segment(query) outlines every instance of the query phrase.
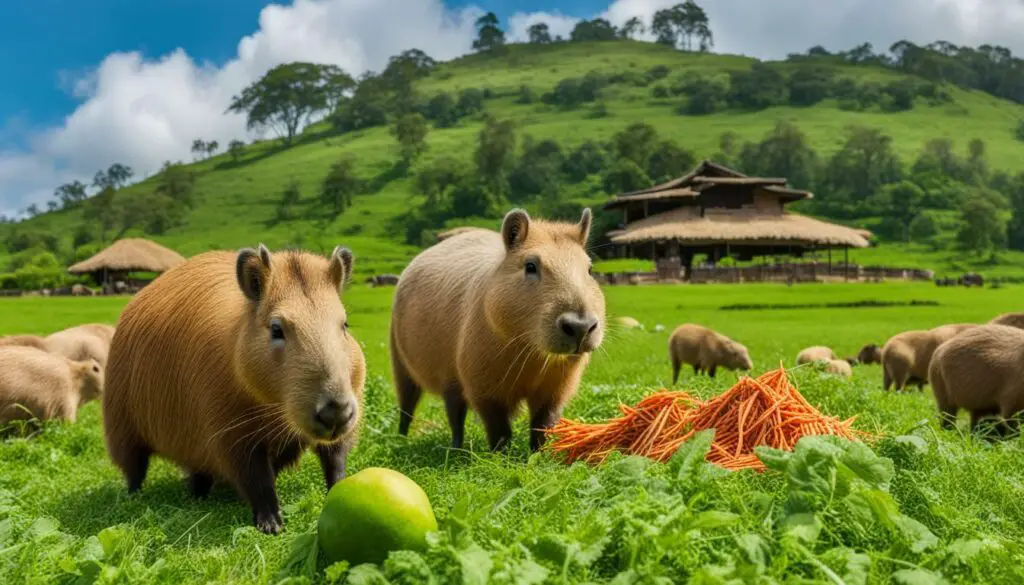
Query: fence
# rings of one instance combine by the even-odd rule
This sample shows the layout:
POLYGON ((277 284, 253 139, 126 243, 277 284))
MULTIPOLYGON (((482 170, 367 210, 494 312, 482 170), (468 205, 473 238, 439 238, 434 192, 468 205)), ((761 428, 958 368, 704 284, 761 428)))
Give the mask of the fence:
MULTIPOLYGON (((877 266, 861 266, 854 264, 789 263, 785 264, 766 264, 740 267, 706 266, 693 267, 689 282, 696 283, 790 282, 818 282, 839 280, 866 281, 899 280, 932 281, 935 273, 930 270, 877 266)), ((648 283, 682 281, 683 269, 660 263, 657 271, 604 274, 599 281, 605 284, 644 284, 648 283)))

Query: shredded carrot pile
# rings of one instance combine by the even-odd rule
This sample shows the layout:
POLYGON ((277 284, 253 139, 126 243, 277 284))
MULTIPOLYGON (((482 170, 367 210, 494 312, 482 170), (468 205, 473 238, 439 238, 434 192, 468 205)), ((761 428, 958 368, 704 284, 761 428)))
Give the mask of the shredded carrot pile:
POLYGON ((701 401, 686 392, 665 390, 648 395, 634 407, 620 405, 623 416, 604 423, 590 424, 563 419, 546 432, 553 438, 549 448, 564 455, 568 462, 581 460, 596 464, 617 449, 663 462, 668 460, 683 443, 702 430, 715 428, 715 436, 706 460, 728 469, 765 469, 753 451, 754 447, 764 445, 789 451, 802 436, 830 434, 852 439, 868 435, 851 427, 855 417, 844 421, 820 413, 791 385, 784 369, 780 368, 755 378, 743 377, 729 390, 707 401, 701 401))

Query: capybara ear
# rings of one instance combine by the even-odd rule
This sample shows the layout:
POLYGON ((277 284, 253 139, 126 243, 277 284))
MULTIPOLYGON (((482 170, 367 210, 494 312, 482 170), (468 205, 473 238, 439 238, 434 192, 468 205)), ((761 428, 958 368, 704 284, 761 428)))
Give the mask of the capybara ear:
POLYGON ((330 278, 340 290, 342 285, 348 281, 351 275, 354 262, 354 256, 350 249, 338 245, 331 254, 330 263, 330 278))
POLYGON ((269 272, 271 265, 271 255, 269 250, 261 243, 257 250, 246 248, 239 251, 236 262, 236 277, 240 288, 247 298, 258 303, 265 291, 265 280, 264 275, 269 272))
POLYGON ((525 210, 516 208, 508 212, 504 218, 501 231, 504 244, 507 250, 511 251, 521 246, 526 239, 528 234, 530 220, 529 216, 525 210))
POLYGON ((589 207, 582 210, 581 218, 579 223, 580 243, 585 246, 589 237, 589 235, 592 223, 592 213, 589 207))

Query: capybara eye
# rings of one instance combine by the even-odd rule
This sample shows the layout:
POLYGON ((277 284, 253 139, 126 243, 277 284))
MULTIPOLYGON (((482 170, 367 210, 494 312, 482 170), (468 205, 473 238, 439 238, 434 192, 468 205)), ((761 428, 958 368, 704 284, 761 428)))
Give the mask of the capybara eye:
POLYGON ((347 332, 349 325, 347 320, 342 323, 342 329, 347 332))
POLYGON ((588 274, 591 275, 593 274, 593 265, 592 262, 589 266, 588 264, 588 274))
POLYGON ((270 332, 271 344, 280 345, 284 343, 285 337, 284 330, 281 324, 277 319, 272 319, 270 326, 270 332))
POLYGON ((539 267, 535 261, 527 261, 524 268, 526 276, 535 278, 539 276, 539 267))

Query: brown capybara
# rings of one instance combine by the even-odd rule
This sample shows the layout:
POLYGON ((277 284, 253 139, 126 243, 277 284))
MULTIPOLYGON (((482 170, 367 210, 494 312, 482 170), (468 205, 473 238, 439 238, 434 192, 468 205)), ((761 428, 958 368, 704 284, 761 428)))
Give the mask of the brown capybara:
POLYGON ((283 524, 274 482, 278 472, 296 462, 307 446, 315 446, 329 488, 344 476, 347 456, 356 439, 365 377, 364 357, 352 334, 338 293, 352 269, 353 257, 348 249, 337 247, 329 259, 302 252, 271 252, 261 244, 258 250, 201 253, 165 272, 133 298, 122 312, 110 349, 103 407, 108 454, 124 474, 131 493, 142 488, 151 454, 165 457, 187 471, 189 491, 198 498, 207 495, 215 479, 230 483, 252 506, 254 524, 263 532, 278 533, 283 524))
POLYGON ((928 381, 928 369, 933 354, 938 347, 961 332, 979 325, 974 324, 953 324, 940 326, 929 330, 914 330, 901 333, 890 338, 882 348, 883 386, 886 391, 893 387, 898 391, 902 391, 908 383, 915 385, 921 390, 928 381))
POLYGON ((423 389, 444 397, 454 448, 462 447, 467 407, 471 407, 480 415, 492 450, 506 448, 512 436, 510 422, 522 400, 528 404, 531 418, 530 446, 534 451, 544 443, 544 431, 558 420, 565 404, 575 393, 591 352, 603 342, 605 309, 602 291, 590 274, 591 262, 585 248, 591 225, 591 211, 585 208, 579 223, 560 223, 531 219, 525 211, 516 208, 505 215, 500 233, 485 229, 465 229, 420 253, 401 274, 394 298, 390 348, 400 415, 399 433, 406 436, 423 389))
POLYGON ((691 364, 696 374, 706 372, 711 377, 715 376, 717 367, 721 366, 731 370, 752 370, 752 361, 745 346, 725 336, 700 325, 692 324, 683 324, 675 329, 669 339, 669 352, 673 370, 673 384, 677 383, 682 363, 691 364))
POLYGON ((1010 313, 1006 313, 998 316, 992 319, 988 324, 1011 326, 1020 329, 1024 329, 1024 313, 1018 312, 1014 312, 1010 313))
POLYGON ((62 419, 72 422, 76 420, 78 407, 102 395, 104 383, 102 366, 93 360, 73 361, 33 347, 7 346, 0 348, 0 427, 14 420, 37 420, 62 419))
POLYGON ((7 346, 13 346, 30 347, 42 350, 47 351, 47 347, 44 338, 33 335, 11 335, 9 336, 0 337, 0 347, 7 346))
MULTIPOLYGON (((1024 330, 1006 325, 983 325, 961 333, 939 347, 935 352, 929 368, 929 375, 943 428, 952 428, 960 408, 970 411, 972 431, 984 417, 999 416, 1008 424, 1013 416, 1024 409, 1024 371, 1020 368, 1024 361, 1024 330)), ((1004 425, 1003 430, 1010 430, 1004 425)))
POLYGON ((76 326, 56 332, 44 338, 46 349, 51 352, 65 357, 74 361, 93 359, 105 366, 108 358, 109 347, 114 334, 114 328, 108 325, 94 323, 76 326))
POLYGON ((882 364, 882 352, 878 345, 873 343, 864 345, 857 355, 856 360, 858 364, 882 364))
POLYGON ((823 371, 829 374, 838 375, 844 377, 851 377, 853 373, 852 370, 851 365, 847 360, 832 359, 826 361, 824 364, 823 371))
POLYGON ((803 349, 797 356, 796 363, 798 365, 820 361, 828 361, 836 359, 836 355, 832 349, 824 346, 814 346, 803 349))

